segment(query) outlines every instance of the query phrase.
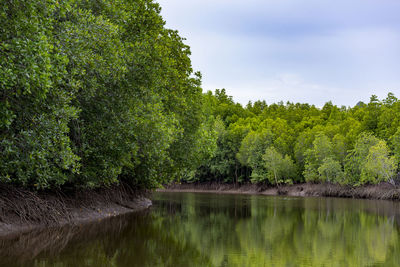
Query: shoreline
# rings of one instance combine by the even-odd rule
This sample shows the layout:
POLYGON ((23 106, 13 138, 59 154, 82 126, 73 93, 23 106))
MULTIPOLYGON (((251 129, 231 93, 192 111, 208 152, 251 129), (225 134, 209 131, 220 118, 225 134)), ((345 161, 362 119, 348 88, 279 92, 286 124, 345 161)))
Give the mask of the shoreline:
POLYGON ((291 185, 271 186, 252 184, 242 184, 206 183, 193 183, 191 184, 177 184, 167 185, 162 189, 157 189, 156 192, 189 192, 206 193, 229 194, 244 194, 257 195, 280 196, 311 197, 330 197, 349 198, 360 199, 383 200, 400 201, 400 187, 392 185, 388 183, 383 183, 376 185, 366 185, 355 187, 344 185, 333 184, 325 183, 321 184, 305 183, 291 185))
MULTIPOLYGON (((123 186, 117 186, 95 190, 86 190, 67 195, 48 193, 43 194, 20 190, 0 184, 0 239, 11 238, 30 231, 69 225, 78 226, 125 214, 143 211, 150 207, 152 203, 148 197, 148 193, 138 192, 123 186), (44 204, 49 207, 38 211, 34 208, 44 204), (8 189, 14 194, 11 198, 7 193, 8 189), (22 210, 21 206, 26 206, 32 210, 22 210), (9 197, 8 202, 4 202, 5 197, 9 197), (14 190, 19 193, 15 194, 14 190)), ((331 197, 363 199, 400 201, 400 187, 385 183, 355 187, 327 183, 321 184, 304 183, 291 185, 269 186, 262 184, 230 184, 214 183, 171 184, 155 191, 160 192, 184 192, 230 194, 266 195, 271 196, 318 197, 331 197)))
POLYGON ((39 193, 11 187, 11 186, 0 185, 0 239, 16 237, 15 236, 37 230, 55 227, 60 227, 69 225, 74 226, 79 226, 100 221, 107 218, 115 217, 120 215, 142 211, 150 207, 152 203, 148 197, 148 193, 136 191, 125 186, 117 186, 93 190, 88 190, 76 191, 67 195, 56 192, 39 193))

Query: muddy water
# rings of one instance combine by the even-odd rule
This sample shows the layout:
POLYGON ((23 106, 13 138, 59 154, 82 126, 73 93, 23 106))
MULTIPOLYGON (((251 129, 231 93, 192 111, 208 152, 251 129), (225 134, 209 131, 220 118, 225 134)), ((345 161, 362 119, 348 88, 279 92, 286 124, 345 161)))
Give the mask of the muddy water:
POLYGON ((46 229, 0 240, 0 266, 186 266, 360 266, 400 266, 400 204, 395 202, 325 198, 304 198, 239 195, 226 195, 191 193, 156 193, 153 197, 153 207, 145 212, 122 216, 79 227, 69 227, 46 229))

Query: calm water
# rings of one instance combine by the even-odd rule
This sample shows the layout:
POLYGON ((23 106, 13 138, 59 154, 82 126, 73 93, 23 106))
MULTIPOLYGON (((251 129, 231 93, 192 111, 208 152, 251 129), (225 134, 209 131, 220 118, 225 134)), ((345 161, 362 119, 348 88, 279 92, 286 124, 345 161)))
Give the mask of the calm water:
POLYGON ((400 203, 380 201, 357 200, 326 198, 304 198, 182 193, 156 193, 153 198, 153 207, 145 213, 117 217, 82 227, 69 227, 50 229, 34 232, 6 240, 0 240, 0 266, 175 266, 342 266, 400 266, 400 203))

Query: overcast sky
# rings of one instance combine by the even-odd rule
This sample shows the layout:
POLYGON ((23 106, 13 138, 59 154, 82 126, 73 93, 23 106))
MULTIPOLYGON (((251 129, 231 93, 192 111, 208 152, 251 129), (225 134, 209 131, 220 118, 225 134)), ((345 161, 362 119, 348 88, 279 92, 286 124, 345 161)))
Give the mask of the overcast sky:
POLYGON ((372 94, 376 94, 380 98, 384 98, 390 91, 400 98, 400 0, 232 0, 158 0, 162 8, 161 14, 167 22, 167 27, 178 30, 181 36, 187 38, 186 43, 191 46, 193 68, 203 73, 203 90, 213 90, 217 88, 226 88, 228 94, 233 96, 234 100, 244 104, 251 100, 265 100, 269 103, 281 101, 305 102, 321 106, 329 100, 338 105, 354 106, 360 100, 367 102, 372 94))

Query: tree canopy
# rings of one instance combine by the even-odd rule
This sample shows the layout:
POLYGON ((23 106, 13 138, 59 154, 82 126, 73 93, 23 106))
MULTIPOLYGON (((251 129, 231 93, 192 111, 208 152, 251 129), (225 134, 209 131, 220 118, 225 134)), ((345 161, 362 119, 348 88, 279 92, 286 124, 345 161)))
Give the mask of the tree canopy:
POLYGON ((203 144, 209 143, 211 122, 206 122, 203 112, 202 93, 200 86, 201 75, 192 70, 190 59, 190 49, 176 31, 165 28, 165 23, 160 14, 160 6, 152 0, 119 0, 111 2, 106 0, 62 1, 49 0, 27 1, 23 0, 5 1, 0 4, 0 132, 0 181, 41 189, 70 185, 81 187, 97 187, 125 180, 136 185, 153 186, 194 171, 199 161, 213 152, 203 148, 203 144))
POLYGON ((264 101, 250 102, 244 107, 233 101, 222 88, 213 94, 209 92, 204 96, 210 111, 208 116, 223 121, 224 135, 217 135, 217 148, 214 156, 202 164, 195 176, 197 181, 262 182, 271 184, 305 182, 326 182, 355 185, 387 181, 394 182, 400 161, 400 123, 396 115, 400 113, 400 102, 391 92, 383 101, 373 96, 368 104, 358 104, 353 107, 339 107, 329 102, 320 108, 307 104, 284 102, 269 104, 264 101))
POLYGON ((383 101, 372 95, 369 104, 359 103, 353 107, 339 107, 328 101, 321 109, 309 104, 257 101, 243 106, 232 99, 224 89, 203 93, 201 87, 201 74, 192 70, 189 48, 177 31, 166 28, 160 13, 160 6, 152 0, 68 0, 64 1, 48 0, 29 1, 21 0, 5 0, 0 3, 0 143, 0 182, 38 189, 49 189, 63 186, 78 187, 94 187, 105 186, 123 181, 137 186, 152 187, 174 180, 195 181, 287 183, 328 181, 355 185, 392 180, 398 170, 400 158, 400 102, 391 92, 383 101))

